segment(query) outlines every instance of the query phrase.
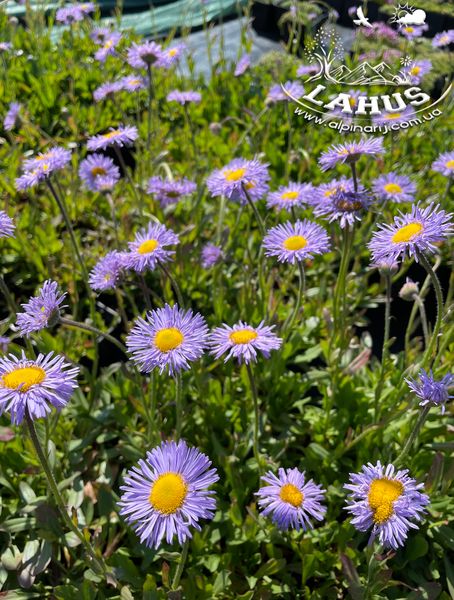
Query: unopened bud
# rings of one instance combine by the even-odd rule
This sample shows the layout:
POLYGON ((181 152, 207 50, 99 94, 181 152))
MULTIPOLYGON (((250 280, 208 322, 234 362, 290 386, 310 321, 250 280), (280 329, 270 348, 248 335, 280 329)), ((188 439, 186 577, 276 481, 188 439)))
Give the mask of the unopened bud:
POLYGON ((407 278, 406 283, 402 287, 399 292, 399 297, 406 301, 414 301, 415 296, 419 295, 419 288, 418 284, 412 281, 411 279, 407 278))

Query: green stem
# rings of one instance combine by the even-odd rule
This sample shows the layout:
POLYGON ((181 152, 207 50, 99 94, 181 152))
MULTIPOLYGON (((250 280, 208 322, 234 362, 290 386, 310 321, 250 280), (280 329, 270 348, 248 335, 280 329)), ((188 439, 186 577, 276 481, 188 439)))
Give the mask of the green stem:
POLYGON ((183 406, 182 379, 181 374, 179 371, 175 376, 175 384, 176 418, 176 439, 178 440, 181 438, 183 410, 183 406))
POLYGON ((254 409, 254 423, 253 446, 253 451, 255 459, 257 463, 258 468, 259 476, 261 475, 261 467, 259 447, 259 426, 260 422, 259 405, 257 389, 253 372, 249 363, 246 363, 246 368, 249 380, 252 395, 253 399, 254 409))
POLYGON ((417 436, 428 415, 430 408, 430 404, 426 404, 420 412, 418 419, 407 440, 402 451, 394 463, 397 466, 403 463, 404 459, 410 451, 415 439, 417 436))
POLYGON ((180 559, 174 578, 172 582, 172 591, 176 591, 178 589, 181 578, 186 562, 188 554, 189 544, 189 537, 184 543, 182 550, 180 559))
POLYGON ((344 332, 345 310, 346 303, 345 294, 347 272, 350 260, 351 247, 353 236, 353 229, 347 224, 344 235, 341 260, 339 271, 337 284, 335 288, 333 304, 334 328, 334 336, 336 336, 340 333, 342 337, 344 332), (342 304, 342 309, 340 310, 340 304, 342 304))
POLYGON ((82 533, 69 516, 46 456, 45 455, 36 432, 33 421, 27 409, 25 410, 25 419, 32 442, 39 460, 47 479, 49 487, 55 499, 57 506, 66 525, 77 537, 81 542, 90 560, 88 563, 90 567, 95 567, 99 573, 106 574, 106 567, 103 560, 95 554, 89 542, 82 533))
POLYGON ((374 422, 377 422, 379 418, 379 403, 383 389, 387 358, 388 358, 389 350, 390 323, 391 291, 391 277, 389 273, 385 273, 386 291, 385 316, 384 332, 384 336, 382 350, 382 355, 380 377, 375 391, 374 414, 374 422))
POLYGON ((430 277, 435 291, 437 302, 437 313, 435 325, 429 345, 426 350, 421 363, 421 367, 425 369, 428 367, 435 357, 439 337, 441 329, 443 313, 443 297, 441 287, 438 278, 424 254, 418 251, 418 257, 422 265, 430 277))
POLYGON ((352 175, 354 186, 354 191, 357 192, 358 190, 358 181, 356 169, 356 164, 355 162, 351 162, 350 164, 352 175))
POLYGON ((252 200, 243 182, 242 187, 242 188, 247 199, 248 204, 250 205, 253 211, 257 221, 262 237, 264 237, 266 233, 264 223, 261 217, 255 204, 252 200))
POLYGON ((179 287, 176 281, 167 268, 161 263, 159 266, 160 266, 162 270, 169 280, 172 287, 176 296, 179 307, 182 308, 184 307, 184 301, 179 287))
POLYGON ((152 109, 153 87, 152 72, 151 68, 151 64, 147 63, 148 88, 148 102, 147 125, 147 149, 150 153, 151 133, 151 117, 152 109))
POLYGON ((117 144, 113 144, 113 148, 118 160, 124 175, 126 178, 131 188, 136 201, 139 208, 141 218, 143 215, 143 204, 140 199, 136 188, 129 172, 129 170, 126 166, 120 149, 117 144))
POLYGON ((15 301, 10 293, 7 285, 5 281, 4 280, 3 275, 0 274, 0 289, 2 292, 4 296, 11 313, 15 315, 18 311, 18 307, 15 301))
POLYGON ((290 172, 291 159, 292 145, 292 128, 291 117, 290 113, 289 102, 284 102, 286 110, 288 129, 288 139, 287 154, 287 158, 285 170, 286 179, 288 180, 290 172))
POLYGON ((288 322, 289 323, 284 323, 283 330, 287 332, 290 336, 292 327, 297 317, 301 307, 302 301, 305 291, 305 275, 304 266, 302 260, 297 262, 299 274, 299 287, 294 309, 288 322))
POLYGON ((104 332, 94 326, 83 323, 69 319, 64 317, 60 317, 60 323, 69 327, 77 328, 86 331, 93 333, 98 336, 104 338, 113 344, 123 352, 127 353, 126 347, 118 340, 107 332, 104 332))
POLYGON ((415 302, 418 307, 420 314, 423 331, 425 346, 426 349, 429 344, 429 333, 427 317, 425 309, 424 302, 418 294, 415 294, 414 299, 415 302))

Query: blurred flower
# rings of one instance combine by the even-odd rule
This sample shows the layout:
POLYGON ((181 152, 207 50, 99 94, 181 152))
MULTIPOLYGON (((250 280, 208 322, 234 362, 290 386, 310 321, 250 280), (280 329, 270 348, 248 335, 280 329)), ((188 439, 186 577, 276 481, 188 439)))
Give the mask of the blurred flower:
POLYGON ((207 345, 208 328, 204 319, 201 315, 190 310, 186 311, 176 304, 171 307, 167 304, 162 308, 150 311, 146 314, 146 320, 141 317, 137 318, 134 326, 128 335, 126 341, 127 348, 137 366, 144 372, 150 372, 158 367, 161 374, 167 368, 170 376, 190 368, 190 363, 201 358, 207 345))
POLYGON ((58 292, 58 286, 57 282, 51 280, 47 280, 40 289, 37 296, 30 298, 29 302, 21 305, 25 312, 17 314, 17 320, 16 324, 22 336, 30 336, 31 333, 39 331, 47 327, 52 327, 57 323, 60 316, 60 312, 66 293, 62 294, 58 292))
POLYGON ((231 358, 237 358, 239 363, 245 362, 246 364, 257 359, 257 349, 268 359, 270 355, 270 351, 279 349, 282 343, 282 339, 277 336, 273 331, 274 326, 265 326, 263 321, 255 328, 241 321, 231 327, 225 324, 212 330, 209 337, 209 344, 212 353, 216 359, 220 358, 223 354, 227 354, 224 361, 225 363, 231 358))
POLYGON ((399 257, 405 258, 407 252, 409 257, 414 257, 418 263, 418 253, 433 254, 437 251, 435 244, 446 239, 451 233, 453 226, 450 222, 452 215, 443 210, 439 210, 439 206, 432 203, 422 210, 418 205, 413 205, 411 213, 395 216, 393 225, 383 224, 379 225, 379 230, 374 233, 368 246, 371 251, 374 263, 388 259, 397 261, 399 257))
POLYGON ((101 45, 102 45, 109 35, 111 35, 112 31, 110 28, 106 27, 95 27, 90 33, 90 37, 96 44, 101 45))
POLYGON ((95 102, 99 102, 104 99, 108 98, 112 99, 115 93, 116 93, 123 89, 122 83, 119 81, 114 82, 107 82, 101 85, 93 91, 93 97, 95 102))
POLYGON ((137 233, 133 242, 129 242, 129 251, 125 256, 125 267, 140 273, 146 269, 154 269, 158 264, 170 261, 175 253, 175 251, 165 249, 165 246, 178 244, 179 240, 178 235, 174 233, 171 229, 167 229, 164 225, 158 223, 150 222, 146 228, 141 230, 137 233))
POLYGON ((120 178, 120 171, 111 158, 100 154, 93 154, 88 156, 80 163, 79 172, 79 176, 85 184, 88 189, 92 191, 102 191, 113 188, 120 178))
POLYGON ((324 499, 324 489, 319 485, 315 484, 313 480, 305 481, 305 471, 301 472, 297 468, 289 469, 280 468, 277 476, 270 471, 260 478, 268 484, 260 488, 256 494, 259 498, 258 503, 263 516, 271 516, 272 522, 276 524, 278 528, 284 531, 292 527, 298 531, 301 527, 304 531, 313 527, 311 518, 322 521, 326 512, 326 507, 321 503, 324 499))
POLYGON ((398 39, 398 33, 384 22, 380 21, 372 23, 372 27, 363 27, 357 30, 357 32, 366 37, 376 37, 383 38, 388 40, 393 41, 398 39))
POLYGON ((399 292, 399 296, 402 300, 414 302, 415 298, 419 293, 419 284, 407 277, 406 282, 401 288, 399 292))
POLYGON ((423 368, 419 373, 419 382, 412 378, 404 378, 410 389, 421 401, 418 405, 425 406, 428 404, 432 404, 436 406, 441 406, 441 414, 443 415, 446 409, 445 405, 449 399, 454 397, 454 396, 449 394, 449 390, 454 384, 454 374, 446 374, 442 379, 436 381, 431 370, 429 375, 423 368))
POLYGON ((404 202, 414 201, 414 197, 416 192, 416 186, 406 175, 399 175, 394 172, 390 172, 390 173, 379 176, 372 183, 372 189, 381 201, 390 201, 399 203, 404 202))
POLYGON ((322 172, 332 168, 339 164, 356 162, 360 157, 365 155, 374 156, 383 153, 384 151, 382 138, 366 138, 356 142, 351 142, 332 146, 320 156, 319 162, 322 172))
POLYGON ((0 238, 9 237, 13 237, 14 233, 15 225, 12 219, 8 216, 6 212, 0 209, 0 238))
POLYGON ((138 136, 138 129, 134 126, 125 126, 121 125, 116 129, 112 128, 108 133, 93 136, 88 139, 87 144, 87 148, 90 150, 96 150, 105 149, 111 145, 124 146, 131 145, 138 136))
POLYGON ((89 14, 95 12, 95 5, 90 2, 88 3, 80 4, 76 4, 69 6, 65 6, 57 10, 56 15, 56 21, 64 24, 69 25, 74 22, 81 21, 89 14))
POLYGON ((435 35, 432 41, 432 45, 435 47, 442 47, 447 46, 454 43, 454 29, 450 29, 452 30, 447 30, 442 32, 435 35))
POLYGON ((171 181, 158 176, 154 176, 149 179, 148 183, 147 192, 155 195, 163 208, 170 204, 176 203, 183 197, 191 194, 195 192, 197 188, 196 183, 184 178, 180 180, 171 181))
POLYGON ((53 356, 53 351, 47 355, 39 354, 36 360, 28 360, 22 350, 22 356, 19 358, 11 354, 0 358, 0 414, 10 411, 12 423, 17 425, 22 422, 27 408, 32 419, 44 417, 51 411, 48 402, 58 410, 64 407, 70 399, 77 384, 75 380, 80 370, 76 367, 70 368, 61 356, 53 356))
POLYGON ((314 255, 322 254, 328 252, 330 248, 330 244, 328 236, 324 228, 305 219, 304 221, 297 220, 294 224, 290 222, 284 223, 270 229, 264 239, 263 244, 266 256, 276 256, 279 262, 287 262, 291 264, 313 258, 314 255))
POLYGON ((224 258, 224 254, 221 248, 211 243, 207 243, 202 249, 201 258, 203 268, 208 269, 210 268, 224 258))
POLYGON ((138 465, 129 470, 124 479, 125 485, 121 486, 122 493, 119 503, 120 513, 133 528, 140 539, 147 547, 158 548, 164 538, 170 544, 176 534, 179 544, 183 544, 191 536, 190 525, 200 532, 199 520, 213 518, 216 507, 214 492, 206 489, 219 479, 215 468, 210 469, 212 463, 207 456, 195 448, 189 447, 183 439, 178 442, 164 442, 147 454, 146 460, 139 460, 138 465))
POLYGON ((296 74, 299 78, 305 75, 309 75, 316 74, 319 70, 320 69, 319 65, 315 64, 310 64, 312 65, 300 65, 297 70, 296 74))
POLYGON ((251 63, 250 58, 251 60, 251 55, 247 53, 242 55, 235 66, 234 75, 236 77, 240 76, 245 73, 245 71, 249 68, 251 63))
POLYGON ((432 165, 432 169, 448 177, 454 176, 454 151, 453 151, 440 154, 438 158, 434 161, 432 165))
POLYGON ((420 26, 408 25, 399 27, 399 32, 405 37, 410 40, 422 36, 423 32, 427 30, 428 26, 425 24, 420 26))
POLYGON ((61 147, 56 146, 44 153, 39 154, 35 157, 24 161, 23 166, 25 173, 15 180, 17 190, 22 190, 30 188, 50 177, 52 173, 65 167, 71 160, 71 152, 61 147))
POLYGON ((127 57, 127 61, 132 67, 140 69, 146 69, 150 66, 167 68, 170 65, 161 46, 155 42, 151 41, 146 41, 140 44, 134 43, 128 50, 127 57))
POLYGON ((344 228, 349 225, 353 226, 356 221, 361 221, 364 211, 369 208, 371 201, 370 195, 367 191, 359 190, 356 192, 339 189, 330 196, 325 197, 324 201, 314 204, 314 215, 323 217, 330 222, 339 221, 340 228, 344 228))
MULTIPOLYGON (((342 177, 338 179, 333 179, 329 182, 315 187, 310 202, 313 206, 326 203, 330 197, 341 191, 346 192, 350 192, 354 191, 354 183, 352 178, 342 177)), ((358 191, 366 191, 360 183, 358 191)))
POLYGON ((239 201, 243 204, 247 204, 247 199, 243 189, 243 184, 246 189, 251 200, 254 202, 263 197, 267 192, 269 188, 267 182, 270 177, 267 168, 269 164, 263 164, 257 159, 249 160, 238 158, 233 160, 221 169, 213 171, 207 179, 206 184, 212 196, 219 196, 223 195, 232 200, 239 201))
POLYGON ((399 110, 391 112, 384 112, 379 115, 372 115, 372 122, 376 125, 387 125, 391 123, 401 123, 406 122, 416 117, 414 109, 410 106, 408 106, 403 110, 399 110))
POLYGON ((167 48, 163 50, 164 59, 167 67, 171 65, 178 61, 182 55, 187 49, 186 43, 179 43, 174 46, 167 48))
POLYGON ((0 351, 4 353, 6 353, 11 342, 10 338, 6 336, 0 336, 0 351))
POLYGON ((407 76, 411 83, 415 85, 420 83, 424 75, 431 71, 432 67, 432 62, 429 60, 421 60, 417 61, 414 61, 409 67, 404 70, 405 75, 407 76))
MULTIPOLYGON (((269 89, 268 94, 265 101, 267 103, 276 103, 282 101, 290 101, 291 99, 283 90, 281 84, 276 84, 269 89)), ((284 85, 287 92, 294 98, 299 99, 304 95, 305 91, 303 86, 299 82, 295 81, 287 81, 284 85)))
POLYGON ((267 208, 277 207, 281 209, 288 210, 292 207, 301 206, 306 203, 309 203, 314 192, 313 185, 309 184, 290 182, 291 183, 279 187, 277 191, 270 193, 267 198, 267 208))
POLYGON ((184 91, 172 90, 167 96, 167 101, 173 101, 177 102, 182 105, 184 105, 187 103, 198 103, 201 101, 202 97, 199 92, 191 91, 184 91))
POLYGON ((101 258, 89 274, 89 284, 92 289, 98 292, 104 291, 108 289, 114 289, 118 282, 122 271, 124 267, 126 253, 115 251, 111 251, 101 258))
POLYGON ((145 79, 139 76, 135 75, 136 76, 132 75, 124 77, 118 81, 122 89, 127 91, 132 92, 145 88, 146 83, 145 79))
POLYGON ((116 48, 122 38, 122 34, 119 32, 113 31, 104 38, 102 46, 96 51, 95 56, 96 59, 101 62, 105 62, 107 56, 112 55, 110 56, 116 55, 116 48))
POLYGON ((5 131, 10 131, 19 126, 21 121, 20 114, 22 108, 22 104, 15 102, 11 102, 9 106, 8 110, 4 118, 3 124, 5 131))
POLYGON ((417 529, 417 525, 413 521, 421 521, 421 513, 425 512, 425 507, 429 502, 428 496, 418 491, 424 486, 408 476, 408 469, 395 471, 395 467, 391 464, 383 467, 379 460, 375 466, 370 463, 362 467, 362 472, 349 475, 351 483, 343 486, 352 492, 351 496, 347 501, 346 510, 353 514, 352 525, 359 531, 364 532, 372 528, 370 544, 377 535, 381 544, 394 549, 403 546, 410 528, 417 529))
POLYGON ((9 42, 0 42, 0 54, 3 53, 5 53, 12 49, 12 44, 9 42))

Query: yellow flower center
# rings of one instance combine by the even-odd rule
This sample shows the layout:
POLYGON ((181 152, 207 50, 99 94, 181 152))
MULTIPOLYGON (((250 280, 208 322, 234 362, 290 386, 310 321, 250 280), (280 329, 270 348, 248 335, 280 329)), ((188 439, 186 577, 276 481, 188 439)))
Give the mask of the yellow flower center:
POLYGON ((117 134, 118 136, 118 131, 114 130, 107 133, 102 136, 103 137, 107 139, 109 139, 115 137, 117 134))
POLYGON ((171 57, 175 56, 177 53, 177 49, 173 48, 168 51, 168 55, 171 57))
POLYGON ((349 154, 349 150, 345 148, 339 151, 339 155, 347 155, 349 154))
POLYGON ((402 187, 395 183, 387 183, 386 185, 385 183, 384 190, 387 192, 392 194, 395 193, 401 193, 402 191, 402 187))
POLYGON ((296 251, 304 248, 307 244, 307 240, 303 236, 297 235, 296 236, 292 236, 283 241, 283 246, 284 248, 291 251, 296 251))
POLYGON ((130 85, 136 85, 140 83, 140 80, 138 79, 129 79, 128 82, 130 85))
POLYGON ((373 481, 370 485, 368 495, 368 502, 369 506, 373 512, 373 520, 377 523, 382 523, 388 520, 394 513, 394 503, 402 494, 404 490, 404 486, 400 481, 381 478, 373 481))
POLYGON ((296 191, 287 191, 282 194, 281 197, 282 200, 294 200, 298 198, 298 192, 296 191))
POLYGON ((231 333, 229 337, 232 342, 237 345, 246 344, 257 338, 258 334, 254 330, 248 329, 241 329, 243 330, 238 330, 231 333))
POLYGON ((158 331, 155 337, 154 342, 157 348, 162 352, 168 352, 178 347, 183 343, 184 337, 180 330, 174 327, 164 328, 158 331))
POLYGON ((108 40, 104 45, 104 49, 108 49, 112 47, 113 46, 113 42, 112 40, 108 40))
POLYGON ((254 188, 256 186, 256 182, 252 181, 243 184, 246 189, 248 190, 254 188))
POLYGON ((349 103, 351 107, 355 107, 357 102, 356 98, 352 97, 349 98, 349 103))
POLYGON ((147 240, 140 245, 137 250, 139 254, 147 254, 153 252, 159 245, 158 241, 154 239, 149 239, 151 240, 147 240))
POLYGON ((153 508, 162 514, 173 514, 182 506, 187 495, 188 487, 181 475, 177 473, 173 473, 169 472, 159 476, 153 485, 149 497, 149 501, 153 508))
POLYGON ((446 162, 445 166, 450 169, 454 169, 454 159, 452 160, 448 160, 450 161, 446 162))
POLYGON ((421 67, 419 66, 415 66, 410 69, 410 74, 415 76, 419 74, 421 70, 421 67))
POLYGON ((402 116, 402 113, 401 113, 395 112, 397 113, 388 113, 386 116, 385 114, 385 118, 389 120, 399 118, 402 116))
POLYGON ((448 41, 449 38, 446 34, 445 36, 443 36, 438 40, 443 43, 444 43, 448 41))
POLYGON ((91 172, 93 176, 106 175, 106 171, 104 168, 100 167, 95 167, 91 169, 91 172))
POLYGON ((405 27, 405 31, 409 33, 411 33, 415 30, 413 29, 415 28, 409 26, 405 27))
POLYGON ((41 368, 37 366, 31 366, 29 367, 19 367, 12 371, 3 375, 2 378, 2 386, 11 389, 16 389, 20 388, 21 393, 29 390, 31 386, 41 383, 46 378, 46 372, 41 368))
POLYGON ((304 499, 304 495, 294 484, 288 483, 283 485, 280 491, 279 495, 281 500, 285 502, 290 504, 296 508, 300 507, 304 499))
POLYGON ((224 176, 226 180, 231 182, 234 181, 238 181, 244 176, 246 172, 246 168, 239 168, 234 170, 230 169, 224 171, 224 176))
POLYGON ((419 235, 423 229, 422 224, 418 223, 411 223, 404 226, 397 230, 397 231, 392 238, 392 242, 397 243, 403 243, 411 241, 415 237, 419 235))

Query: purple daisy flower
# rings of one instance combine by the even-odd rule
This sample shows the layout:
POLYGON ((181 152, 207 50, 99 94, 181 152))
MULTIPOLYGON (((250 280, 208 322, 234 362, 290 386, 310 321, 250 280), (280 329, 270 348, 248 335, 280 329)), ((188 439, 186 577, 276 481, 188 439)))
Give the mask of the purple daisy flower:
POLYGON ((4 353, 6 353, 11 342, 10 338, 6 336, 0 336, 0 351, 4 353))
POLYGON ((198 103, 201 101, 202 97, 199 92, 191 91, 184 91, 172 90, 167 96, 167 101, 173 101, 177 102, 182 105, 184 105, 187 103, 198 103))
POLYGON ((161 373, 168 368, 169 376, 190 368, 190 363, 201 358, 207 346, 208 329, 204 318, 199 314, 192 311, 179 308, 177 304, 171 307, 167 303, 164 307, 148 312, 145 319, 139 317, 126 339, 127 348, 137 366, 144 372, 150 372, 157 367, 161 373))
POLYGON ((311 518, 322 521, 326 512, 326 507, 321 503, 324 499, 324 489, 310 480, 306 481, 305 472, 301 472, 297 468, 289 469, 280 468, 277 476, 270 471, 260 478, 268 484, 260 488, 256 494, 259 498, 258 503, 263 516, 271 516, 272 521, 283 531, 293 528, 297 530, 303 529, 305 531, 309 528, 313 528, 311 518))
POLYGON ((114 82, 107 82, 101 85, 93 91, 93 98, 95 102, 99 102, 104 99, 108 98, 112 100, 115 94, 123 89, 123 87, 120 81, 114 82))
POLYGON ((19 126, 21 122, 20 113, 22 108, 22 104, 15 102, 11 102, 9 106, 8 110, 4 118, 3 124, 5 131, 10 131, 14 129, 19 126))
POLYGON ((320 70, 320 67, 316 64, 313 64, 309 65, 300 65, 297 70, 296 74, 298 77, 302 77, 306 75, 310 75, 315 74, 320 70))
POLYGON ((127 91, 132 92, 145 88, 146 83, 145 79, 139 76, 135 75, 126 76, 119 80, 122 89, 127 91))
POLYGON ((372 115, 372 122, 376 125, 388 125, 396 123, 398 124, 406 122, 416 117, 414 109, 410 106, 407 106, 405 109, 388 112, 384 112, 379 115, 372 115))
POLYGON ((403 175, 399 175, 394 172, 390 172, 390 173, 382 175, 375 179, 372 183, 372 189, 379 199, 383 201, 390 201, 398 203, 405 202, 414 201, 414 197, 416 192, 416 185, 411 181, 409 177, 403 175))
POLYGON ((163 443, 148 453, 145 460, 141 460, 124 477, 125 485, 121 486, 122 493, 119 503, 121 515, 125 517, 126 522, 132 525, 141 542, 148 547, 158 548, 164 538, 170 545, 176 534, 179 544, 183 544, 187 539, 192 537, 190 526, 200 531, 200 519, 213 519, 216 508, 214 492, 207 489, 219 479, 216 469, 210 468, 212 464, 208 457, 197 449, 189 447, 183 439, 177 443, 173 441, 163 443))
POLYGON ((90 286, 94 291, 99 292, 115 288, 120 278, 124 265, 126 253, 115 251, 111 251, 101 258, 89 274, 89 282, 90 286))
POLYGON ((422 36, 423 32, 427 30, 428 26, 425 24, 420 26, 410 25, 403 26, 399 28, 399 31, 406 39, 411 40, 422 36))
POLYGON ((279 187, 277 191, 270 193, 267 198, 267 208, 277 207, 280 209, 289 210, 293 207, 299 206, 310 203, 314 192, 314 187, 310 184, 291 182, 290 183, 279 187))
POLYGON ((431 71, 432 67, 432 62, 429 60, 421 60, 417 61, 414 61, 404 72, 408 78, 411 84, 419 84, 421 81, 424 75, 431 71))
POLYGON ((21 305, 24 310, 23 314, 18 312, 16 325, 19 330, 21 335, 29 337, 31 333, 39 331, 47 327, 52 327, 58 322, 60 315, 60 310, 63 308, 62 303, 65 299, 66 293, 60 294, 58 291, 58 285, 55 281, 47 280, 40 289, 37 296, 30 298, 29 302, 21 305))
POLYGON ((60 170, 66 166, 71 160, 71 151, 59 146, 55 146, 43 153, 39 153, 36 157, 33 157, 24 161, 23 167, 25 171, 31 171, 38 168, 38 169, 44 165, 48 165, 45 171, 49 174, 55 171, 60 170))
POLYGON ((104 38, 102 46, 96 51, 95 55, 95 59, 103 63, 104 63, 108 56, 112 56, 117 55, 116 48, 122 38, 122 34, 119 32, 113 31, 104 38))
POLYGON ((195 192, 197 188, 196 183, 184 178, 180 180, 171 181, 158 176, 154 176, 149 179, 148 183, 147 192, 155 195, 163 208, 170 204, 176 203, 183 197, 191 194, 195 192))
POLYGON ((12 49, 12 44, 9 42, 0 42, 0 54, 3 53, 5 53, 12 49))
POLYGON ((129 242, 129 251, 125 256, 125 267, 140 273, 147 269, 153 270, 158 264, 170 261, 175 253, 175 251, 166 249, 165 246, 178 244, 179 240, 178 235, 163 225, 159 223, 150 222, 146 228, 141 230, 137 233, 133 242, 129 242))
POLYGON ((435 47, 442 47, 447 46, 454 42, 454 29, 450 29, 452 30, 447 30, 439 33, 435 35, 432 41, 432 45, 435 47))
POLYGON ((93 136, 88 139, 87 144, 87 148, 90 150, 95 150, 105 149, 111 145, 124 146, 131 145, 138 136, 138 129, 134 126, 125 126, 121 125, 116 129, 112 128, 108 133, 93 136))
POLYGON ((146 41, 140 44, 134 42, 128 50, 127 57, 127 61, 133 68, 142 69, 146 69, 150 66, 159 67, 168 67, 168 62, 161 46, 155 42, 151 41, 146 41))
POLYGON ((313 258, 314 255, 323 254, 329 251, 330 245, 328 236, 324 228, 315 223, 309 221, 306 219, 302 221, 298 220, 294 223, 288 222, 279 225, 270 229, 264 238, 263 243, 266 256, 276 256, 279 262, 287 262, 291 264, 313 258))
MULTIPOLYGON (((290 97, 284 92, 280 84, 275 84, 277 85, 272 86, 268 92, 267 96, 265 100, 266 103, 275 103, 283 101, 290 101, 290 97)), ((298 99, 302 97, 305 92, 304 88, 300 82, 296 81, 287 81, 284 85, 287 92, 294 98, 298 99)))
POLYGON ((178 61, 187 49, 187 45, 184 43, 179 43, 171 47, 164 49, 163 52, 164 56, 165 66, 170 66, 178 61))
POLYGON ((251 54, 247 53, 241 56, 237 63, 235 67, 234 74, 235 77, 238 77, 245 73, 246 70, 250 67, 251 61, 251 54))
POLYGON ((15 185, 17 190, 22 191, 27 189, 32 188, 38 184, 46 179, 46 171, 48 166, 45 162, 42 167, 29 171, 25 173, 15 180, 15 185))
POLYGON ((432 163, 432 169, 448 177, 454 176, 454 151, 443 153, 432 163))
POLYGON ((377 535, 381 544, 396 549, 404 544, 410 528, 418 529, 417 525, 411 521, 421 521, 421 514, 425 512, 425 507, 429 502, 428 496, 418 491, 424 486, 408 475, 408 469, 396 471, 394 466, 390 464, 385 467, 378 461, 375 466, 370 463, 362 467, 362 472, 349 475, 351 483, 343 486, 352 492, 351 496, 347 502, 346 510, 353 514, 352 525, 359 531, 364 532, 372 527, 370 543, 377 535))
POLYGON ((232 200, 239 201, 243 204, 247 204, 247 199, 243 187, 245 187, 250 198, 254 202, 263 197, 268 191, 269 187, 267 183, 270 177, 268 171, 268 164, 263 164, 257 159, 249 160, 238 158, 231 161, 229 164, 218 170, 213 171, 207 179, 206 183, 210 192, 213 197, 223 195, 232 200))
POLYGON ((27 408, 32 419, 44 417, 50 412, 50 404, 55 407, 58 411, 66 405, 77 386, 76 379, 79 371, 78 367, 70 368, 61 356, 53 356, 53 351, 47 355, 39 354, 36 360, 28 360, 22 350, 22 356, 19 358, 11 354, 0 358, 0 414, 10 411, 12 423, 17 425, 22 422, 27 408))
POLYGON ((63 24, 68 25, 78 21, 83 21, 85 14, 76 6, 65 6, 58 9, 56 13, 56 21, 63 24))
POLYGON ((81 163, 79 169, 79 175, 88 189, 95 192, 106 190, 106 186, 109 182, 108 190, 112 188, 120 178, 120 171, 111 158, 108 157, 101 154, 93 154, 88 156, 81 163))
POLYGON ((439 205, 432 203, 422 210, 418 205, 413 205, 410 213, 405 214, 401 213, 394 218, 394 224, 379 224, 379 230, 374 233, 368 246, 371 251, 374 264, 386 260, 397 261, 400 257, 405 258, 406 254, 410 257, 414 257, 418 263, 418 253, 433 254, 437 251, 436 244, 445 240, 451 234, 453 227, 451 214, 439 209, 439 205))
POLYGON ((411 390, 421 401, 418 405, 423 406, 430 404, 437 406, 441 406, 441 414, 443 415, 446 409, 445 405, 449 399, 454 397, 454 396, 449 394, 449 388, 453 387, 454 383, 454 374, 446 374, 442 379, 436 381, 431 370, 429 375, 423 368, 419 373, 419 382, 411 378, 405 380, 411 390))
POLYGON ((221 248, 211 243, 207 243, 202 250, 201 256, 201 260, 203 268, 208 269, 215 265, 217 263, 224 258, 224 254, 221 248))
POLYGON ((383 143, 383 138, 366 138, 357 142, 353 142, 331 146, 327 151, 322 154, 319 160, 320 168, 324 171, 333 168, 339 163, 341 164, 355 162, 363 155, 375 156, 384 152, 383 143))
POLYGON ((223 354, 227 354, 224 361, 225 363, 231 358, 237 358, 239 363, 245 362, 247 364, 252 361, 257 362, 257 349, 268 359, 270 355, 270 351, 279 349, 282 343, 282 339, 277 336, 273 331, 274 326, 265 326, 263 321, 255 328, 241 321, 231 327, 225 324, 212 330, 209 339, 209 344, 211 348, 211 352, 218 360, 223 354))
POLYGON ((361 221, 364 211, 371 205, 371 198, 369 193, 363 190, 353 191, 345 191, 339 188, 335 193, 325 198, 323 202, 316 203, 314 206, 314 214, 323 218, 328 219, 329 222, 338 221, 341 228, 354 225, 355 221, 361 221))
POLYGON ((90 33, 90 37, 95 43, 99 45, 103 44, 106 39, 111 35, 112 31, 110 28, 106 27, 95 27, 90 33))
POLYGON ((9 217, 5 211, 0 210, 0 238, 13 237, 14 233, 15 226, 13 220, 9 217))
MULTIPOLYGON (((334 179, 327 183, 321 184, 315 187, 313 191, 314 192, 310 203, 314 206, 322 205, 328 201, 333 196, 339 192, 354 192, 354 183, 352 178, 342 177, 338 179, 334 179)), ((363 186, 360 183, 359 191, 365 191, 363 186)))

